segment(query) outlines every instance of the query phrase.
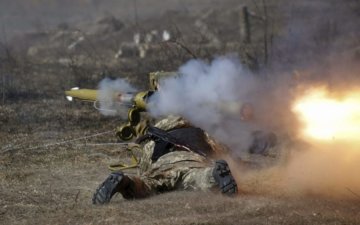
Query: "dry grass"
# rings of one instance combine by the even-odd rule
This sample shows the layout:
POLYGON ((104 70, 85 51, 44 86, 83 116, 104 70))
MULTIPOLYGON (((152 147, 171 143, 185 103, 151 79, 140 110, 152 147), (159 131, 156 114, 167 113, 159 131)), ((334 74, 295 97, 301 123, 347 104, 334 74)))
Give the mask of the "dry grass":
POLYGON ((72 146, 50 148, 45 151, 19 152, 12 154, 6 154, 1 156, 0 214, 2 218, 1 224, 159 224, 356 224, 360 222, 359 207, 358 202, 328 200, 313 198, 286 198, 256 195, 256 196, 241 195, 231 198, 211 193, 177 191, 152 197, 147 199, 131 201, 122 199, 118 194, 109 205, 101 206, 95 206, 90 203, 93 192, 97 186, 107 175, 106 165, 109 161, 105 154, 94 156, 100 150, 79 148, 72 146))
MULTIPOLYGON (((146 88, 148 80, 146 73, 158 70, 174 70, 185 61, 193 56, 183 49, 170 43, 157 43, 152 54, 144 59, 134 57, 115 60, 113 56, 117 50, 119 42, 136 30, 134 26, 128 26, 125 30, 105 35, 96 34, 87 37, 87 42, 74 52, 68 53, 66 49, 73 39, 71 30, 62 38, 56 39, 62 31, 57 29, 46 32, 40 32, 14 39, 14 43, 0 43, 0 92, 1 96, 0 109, 0 224, 195 224, 360 224, 360 198, 355 201, 332 200, 315 197, 292 198, 279 196, 241 195, 231 198, 209 193, 176 191, 142 200, 127 201, 116 195, 111 204, 104 206, 92 206, 91 201, 92 194, 98 185, 107 175, 107 164, 121 158, 126 158, 126 154, 117 146, 83 146, 84 140, 69 143, 38 148, 34 147, 77 138, 114 129, 114 125, 122 122, 117 118, 104 118, 87 103, 70 104, 63 97, 63 90, 78 85, 85 88, 93 88, 105 76, 125 77, 133 84, 140 88, 146 88), (26 52, 31 45, 37 47, 39 53, 32 58, 26 52), (70 64, 60 63, 59 58, 70 60, 70 64)), ((260 69, 264 66, 264 22, 257 20, 253 23, 254 37, 252 44, 245 44, 238 40, 237 32, 227 32, 238 28, 238 20, 232 20, 234 15, 225 10, 219 10, 216 15, 207 21, 218 34, 230 43, 217 50, 203 43, 204 37, 197 34, 197 30, 189 28, 189 23, 198 17, 193 15, 170 12, 142 23, 142 29, 150 30, 157 26, 170 28, 176 34, 175 39, 185 45, 197 57, 211 59, 213 56, 236 51, 251 68, 260 69), (223 25, 230 20, 230 24, 223 25)), ((282 47, 287 43, 282 43, 275 49, 272 42, 288 31, 286 21, 281 20, 292 13, 277 14, 289 6, 280 5, 285 1, 268 1, 269 27, 267 31, 269 57, 275 57, 267 60, 281 58, 282 51, 290 50, 282 47)), ((262 1, 243 1, 248 3, 252 12, 262 17, 262 1)), ((87 142, 112 142, 117 141, 113 135, 89 138, 87 142)), ((301 14, 301 18, 313 18, 305 15, 307 7, 304 0, 302 6, 292 8, 291 12, 301 14)), ((343 35, 341 41, 348 40, 347 47, 356 42, 358 33, 353 32, 348 39, 343 35)), ((299 56, 299 52, 291 48, 293 55, 289 62, 299 56)), ((348 0, 350 7, 358 7, 357 1, 348 0)), ((233 10, 234 4, 230 1, 226 7, 233 10)), ((87 27, 77 26, 83 33, 87 27)), ((323 41, 320 36, 315 41, 323 41)), ((326 36, 328 43, 333 41, 326 36)))
MULTIPOLYGON (((117 195, 109 205, 103 206, 95 206, 91 204, 91 198, 94 191, 107 175, 107 165, 121 158, 126 159, 127 155, 118 146, 83 146, 84 140, 66 144, 34 149, 27 149, 32 147, 90 135, 102 131, 111 130, 116 119, 107 119, 100 117, 85 105, 78 108, 65 104, 64 109, 53 110, 50 108, 51 113, 30 114, 29 128, 25 129, 17 119, 22 112, 13 108, 20 107, 19 103, 5 106, 7 116, 13 121, 2 127, 0 138, 2 144, 0 156, 0 224, 162 224, 342 224, 355 224, 360 223, 359 211, 360 207, 359 201, 352 201, 330 200, 312 196, 302 198, 298 197, 264 196, 260 194, 254 195, 239 195, 233 198, 226 197, 212 193, 178 191, 151 197, 143 200, 127 201, 117 195), (8 149, 15 149, 4 153, 2 152, 8 149), (62 114, 71 119, 62 118, 62 114), (48 121, 40 124, 36 121, 48 121), (74 119, 71 115, 77 115, 74 119)), ((110 134, 109 136, 92 138, 87 142, 112 142, 116 139, 110 134)), ((35 108, 44 108, 48 103, 34 101, 28 104, 35 108)))

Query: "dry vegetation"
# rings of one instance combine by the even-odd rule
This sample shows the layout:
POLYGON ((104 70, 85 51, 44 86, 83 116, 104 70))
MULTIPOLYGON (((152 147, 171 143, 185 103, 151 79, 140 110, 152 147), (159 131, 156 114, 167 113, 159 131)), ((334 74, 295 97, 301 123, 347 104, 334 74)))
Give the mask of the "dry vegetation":
MULTIPOLYGON (((323 5, 343 4, 353 12, 359 12, 359 2, 354 0, 340 1, 306 1, 294 6, 283 1, 200 1, 196 4, 189 1, 168 1, 165 6, 172 10, 159 12, 145 11, 148 5, 138 0, 137 20, 129 19, 129 9, 133 10, 133 2, 115 6, 121 8, 112 16, 91 15, 94 20, 86 21, 72 21, 47 29, 37 24, 35 31, 9 36, 4 29, 0 44, 0 224, 7 224, 360 224, 360 196, 354 201, 325 199, 314 196, 292 198, 279 196, 241 195, 234 198, 228 198, 210 193, 186 192, 181 191, 164 194, 143 200, 126 201, 117 195, 109 206, 91 206, 91 196, 96 187, 107 175, 107 164, 127 156, 120 146, 92 146, 85 143, 115 142, 116 138, 111 134, 59 144, 53 144, 113 130, 115 124, 121 124, 120 119, 101 116, 89 103, 70 103, 65 100, 63 91, 74 86, 93 89, 103 77, 124 77, 140 89, 147 88, 148 72, 160 70, 175 70, 188 59, 195 58, 212 59, 216 54, 237 53, 246 65, 259 74, 283 62, 291 68, 302 53, 308 59, 308 52, 300 53, 302 46, 290 48, 279 42, 280 38, 294 32, 285 40, 296 43, 298 21, 304 20, 305 25, 314 14, 320 16, 323 5), (156 40, 150 43, 146 57, 140 58, 134 48, 129 47, 128 52, 119 57, 115 57, 124 42, 132 43, 134 32, 147 33, 155 29, 159 31, 168 30, 172 36, 168 42, 156 40), (245 39, 238 24, 244 24, 242 10, 244 5, 249 6, 251 41, 245 39), (289 20, 294 19, 295 28, 289 29, 289 20), (285 54, 289 49, 295 54, 285 54), (202 23, 208 27, 200 29, 202 23)), ((343 22, 339 16, 340 23, 329 17, 327 25, 309 39, 316 43, 305 43, 324 49, 333 44, 336 36, 336 47, 344 45, 346 51, 351 50, 355 61, 360 59, 359 33, 351 33, 347 36, 338 33, 343 22)), ((89 6, 91 1, 83 1, 73 7, 89 6)), ((106 8, 96 1, 92 1, 94 5, 106 8)), ((160 7, 161 1, 151 0, 160 7)), ((358 20, 351 22, 359 26, 358 20)), ((104 9, 111 13, 111 7, 104 9)), ((65 1, 70 6, 72 1, 65 1)))

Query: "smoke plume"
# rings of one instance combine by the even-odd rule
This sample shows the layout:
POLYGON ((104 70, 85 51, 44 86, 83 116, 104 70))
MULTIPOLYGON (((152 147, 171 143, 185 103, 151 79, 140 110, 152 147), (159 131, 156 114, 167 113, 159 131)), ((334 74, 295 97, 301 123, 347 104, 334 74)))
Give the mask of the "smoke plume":
POLYGON ((240 113, 242 105, 254 99, 254 94, 260 86, 260 80, 245 68, 236 57, 219 57, 209 63, 199 60, 191 60, 179 68, 180 76, 161 80, 159 91, 151 97, 149 105, 149 110, 152 115, 157 117, 163 115, 174 114, 182 116, 193 124, 202 128, 218 139, 239 150, 246 148, 249 145, 251 130, 254 130, 256 125, 242 121, 240 113))
MULTIPOLYGON (((271 79, 262 79, 245 69, 238 60, 231 58, 217 58, 211 63, 195 60, 188 62, 178 70, 184 76, 164 80, 160 86, 161 90, 153 97, 151 111, 153 115, 180 114, 224 143, 233 151, 240 154, 242 158, 263 166, 256 169, 250 169, 231 157, 227 158, 238 183, 240 192, 253 194, 283 196, 317 196, 346 199, 358 199, 360 194, 360 180, 356 171, 360 171, 360 146, 358 142, 342 142, 335 139, 328 142, 318 142, 304 138, 301 134, 303 126, 297 115, 290 110, 296 98, 305 94, 308 89, 324 85, 338 101, 340 93, 350 94, 353 90, 359 91, 359 76, 360 72, 359 61, 359 17, 352 8, 340 1, 336 2, 336 8, 329 2, 323 1, 320 3, 314 2, 310 5, 303 3, 295 4, 289 18, 287 35, 275 39, 267 76, 271 79), (243 157, 250 140, 249 133, 257 129, 274 131, 278 136, 279 142, 275 149, 276 157, 251 156, 247 158, 243 157), (255 114, 254 120, 250 122, 243 122, 239 116, 239 107, 248 101, 254 106, 255 114), (300 16, 304 11, 314 15, 307 18, 300 16)), ((324 115, 329 112, 323 111, 324 115)))
MULTIPOLYGON (((291 107, 294 103, 294 99, 303 95, 310 89, 316 87, 326 87, 334 101, 343 101, 342 97, 359 91, 359 76, 360 72, 359 61, 359 31, 358 26, 360 19, 358 12, 359 3, 354 1, 348 0, 344 1, 289 1, 288 5, 284 5, 284 11, 289 12, 287 19, 287 30, 284 36, 279 37, 274 41, 273 52, 271 59, 273 70, 275 74, 285 70, 286 77, 292 76, 295 82, 277 82, 277 87, 282 88, 286 85, 292 85, 291 96, 289 104, 281 105, 275 103, 272 107, 291 107), (303 17, 304 11, 309 17, 303 17)), ((346 199, 358 199, 360 191, 360 180, 357 174, 360 168, 360 146, 358 141, 340 141, 335 138, 328 141, 315 141, 304 137, 300 135, 304 125, 298 121, 297 116, 286 112, 285 117, 296 119, 298 124, 294 130, 287 145, 283 139, 279 141, 283 143, 277 147, 279 151, 286 153, 273 167, 257 170, 245 170, 236 166, 235 172, 240 189, 246 192, 260 194, 271 194, 279 196, 319 196, 346 199)), ((327 116, 331 113, 324 110, 319 112, 327 116)))
POLYGON ((100 106, 99 111, 103 114, 109 116, 119 115, 122 118, 126 118, 128 109, 128 106, 123 105, 123 103, 119 103, 118 101, 115 101, 116 94, 120 92, 122 93, 133 92, 137 90, 131 86, 126 80, 122 79, 118 79, 114 80, 108 78, 104 78, 100 83, 99 86, 99 90, 97 98, 99 102, 100 106))

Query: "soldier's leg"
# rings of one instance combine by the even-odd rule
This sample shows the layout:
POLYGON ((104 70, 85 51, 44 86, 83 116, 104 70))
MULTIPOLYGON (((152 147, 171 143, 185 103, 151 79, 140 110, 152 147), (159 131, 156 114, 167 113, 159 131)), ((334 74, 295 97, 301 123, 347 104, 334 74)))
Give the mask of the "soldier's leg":
POLYGON ((193 189, 202 190, 211 189, 217 186, 224 194, 233 194, 237 192, 237 188, 236 183, 232 176, 229 168, 227 164, 223 159, 211 164, 203 157, 193 152, 179 151, 169 153, 159 158, 157 162, 152 165, 150 170, 145 173, 140 177, 132 177, 125 175, 121 172, 113 173, 102 183, 96 191, 93 197, 93 204, 100 204, 108 203, 112 197, 116 192, 120 192, 125 199, 143 198, 155 193, 159 193, 176 189, 193 189))
POLYGON ((184 189, 203 190, 213 190, 215 191, 220 190, 222 194, 227 194, 229 195, 237 193, 237 185, 232 175, 229 167, 226 161, 222 160, 217 160, 212 166, 204 168, 190 168, 187 172, 183 177, 182 182, 184 189))
POLYGON ((182 185, 185 190, 200 190, 205 191, 207 190, 216 188, 216 182, 213 176, 212 177, 213 167, 206 167, 204 168, 189 168, 189 169, 184 175, 182 179, 182 185))
POLYGON ((193 152, 179 151, 169 153, 159 158, 157 162, 153 164, 152 169, 142 175, 142 179, 153 192, 162 192, 176 189, 195 190, 210 190, 208 189, 219 190, 225 194, 233 194, 237 192, 237 185, 225 160, 219 160, 214 162, 210 162, 203 157, 193 152))

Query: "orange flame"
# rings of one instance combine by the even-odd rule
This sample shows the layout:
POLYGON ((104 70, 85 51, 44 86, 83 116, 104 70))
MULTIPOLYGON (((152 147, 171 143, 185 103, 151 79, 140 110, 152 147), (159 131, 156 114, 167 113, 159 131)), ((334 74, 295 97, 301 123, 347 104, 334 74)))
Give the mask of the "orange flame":
POLYGON ((293 106, 293 110, 304 124, 304 129, 301 134, 307 138, 326 141, 326 140, 349 141, 360 141, 360 91, 349 91, 340 98, 335 97, 325 88, 321 87, 310 90, 306 95, 298 99, 293 106))

